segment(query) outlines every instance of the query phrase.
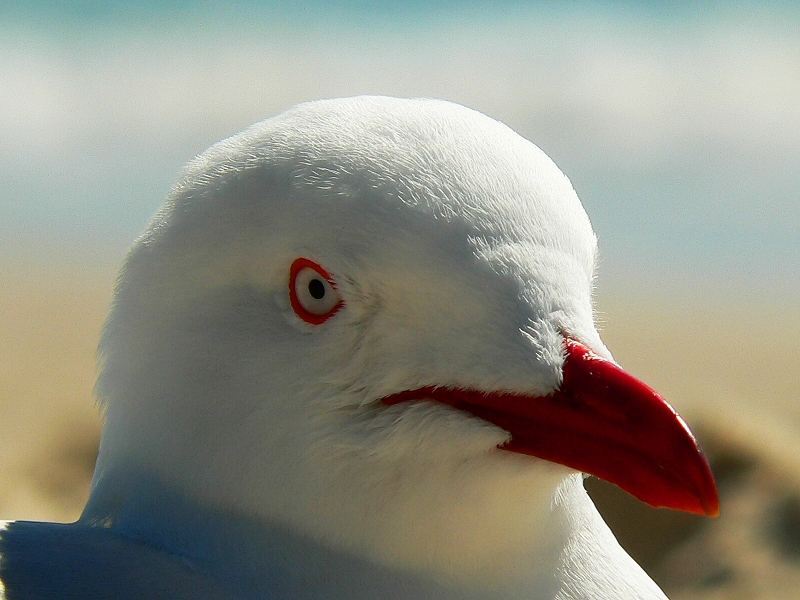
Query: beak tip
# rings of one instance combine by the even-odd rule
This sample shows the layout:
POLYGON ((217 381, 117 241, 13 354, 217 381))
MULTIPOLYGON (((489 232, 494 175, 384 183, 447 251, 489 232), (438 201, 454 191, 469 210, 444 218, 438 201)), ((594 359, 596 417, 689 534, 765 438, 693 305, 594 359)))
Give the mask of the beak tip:
POLYGON ((712 518, 718 517, 720 513, 720 501, 719 494, 715 478, 712 470, 707 458, 702 453, 698 446, 698 451, 701 452, 702 460, 705 468, 703 469, 704 473, 703 482, 700 493, 698 495, 705 516, 712 518))
POLYGON ((720 514, 720 502, 716 487, 714 487, 713 493, 713 497, 703 503, 704 512, 705 516, 712 518, 717 518, 720 514))
POLYGON ((712 518, 718 517, 720 513, 720 501, 718 491, 714 477, 705 459, 704 462, 706 466, 705 475, 700 486, 696 487, 691 495, 691 505, 686 505, 677 509, 701 516, 712 518))

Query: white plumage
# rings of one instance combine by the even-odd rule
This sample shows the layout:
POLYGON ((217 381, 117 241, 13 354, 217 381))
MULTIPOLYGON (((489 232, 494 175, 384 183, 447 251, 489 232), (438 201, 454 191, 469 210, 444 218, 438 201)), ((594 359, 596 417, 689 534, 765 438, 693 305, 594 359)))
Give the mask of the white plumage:
POLYGON ((431 385, 548 395, 561 385, 566 330, 609 359, 594 326, 591 296, 596 242, 589 222, 569 181, 542 151, 503 125, 476 112, 442 101, 364 97, 306 103, 215 145, 192 162, 126 260, 101 345, 101 372, 97 390, 105 413, 105 426, 90 501, 76 525, 10 523, 0 535, 0 573, 9 599, 46 597, 442 598, 663 599, 661 591, 619 546, 584 492, 580 473, 547 461, 496 450, 510 435, 503 429, 438 402, 380 405, 386 395, 431 385), (322 325, 305 324, 293 311, 287 291, 288 268, 297 257, 307 257, 330 271, 345 305, 322 325))

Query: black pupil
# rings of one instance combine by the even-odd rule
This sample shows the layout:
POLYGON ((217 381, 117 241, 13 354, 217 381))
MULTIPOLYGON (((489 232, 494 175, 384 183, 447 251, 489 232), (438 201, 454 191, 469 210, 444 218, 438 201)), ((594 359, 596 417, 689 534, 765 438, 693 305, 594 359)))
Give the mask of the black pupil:
POLYGON ((318 300, 323 298, 325 294, 325 287, 321 280, 315 278, 310 281, 308 285, 308 289, 310 294, 313 298, 318 300))

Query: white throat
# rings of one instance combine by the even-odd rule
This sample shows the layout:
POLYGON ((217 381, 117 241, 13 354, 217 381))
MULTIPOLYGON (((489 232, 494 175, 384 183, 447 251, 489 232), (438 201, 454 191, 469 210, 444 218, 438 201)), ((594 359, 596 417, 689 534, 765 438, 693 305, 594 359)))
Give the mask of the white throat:
MULTIPOLYGON (((391 498, 382 503, 382 510, 371 511, 360 502, 352 502, 356 509, 335 514, 330 509, 343 500, 332 496, 319 500, 329 508, 318 512, 320 519, 328 519, 328 530, 317 521, 302 523, 248 516, 196 502, 162 483, 126 468, 124 484, 111 473, 108 482, 99 477, 82 522, 109 526, 126 536, 148 541, 184 557, 219 578, 245 581, 243 592, 268 593, 278 580, 290 598, 313 598, 322 592, 333 598, 372 598, 370 590, 405 589, 397 598, 432 599, 522 599, 587 600, 621 598, 664 599, 663 593, 619 545, 587 495, 580 474, 566 474, 556 466, 547 474, 532 475, 530 469, 520 469, 516 478, 488 482, 498 487, 462 489, 448 498, 426 496, 422 488, 417 502, 403 497, 404 507, 394 507, 391 498), (316 569, 315 584, 296 573, 297 565, 316 569), (352 530, 362 533, 354 545, 352 530), (540 486, 531 494, 533 479, 540 486)), ((465 464, 465 469, 479 470, 481 466, 465 464)))

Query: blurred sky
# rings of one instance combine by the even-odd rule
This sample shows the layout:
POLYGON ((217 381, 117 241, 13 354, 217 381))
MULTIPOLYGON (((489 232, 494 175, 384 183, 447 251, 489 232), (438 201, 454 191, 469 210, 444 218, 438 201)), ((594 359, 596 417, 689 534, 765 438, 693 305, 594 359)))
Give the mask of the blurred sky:
POLYGON ((0 4, 0 264, 42 262, 114 265, 160 203, 185 162, 217 140, 303 100, 366 93, 447 98, 477 109, 505 122, 542 147, 571 178, 599 234, 601 249, 601 284, 624 290, 669 294, 701 289, 741 298, 797 300, 800 289, 800 3, 693 3, 689 4, 456 2, 294 3, 83 2, 51 3, 0 4))

